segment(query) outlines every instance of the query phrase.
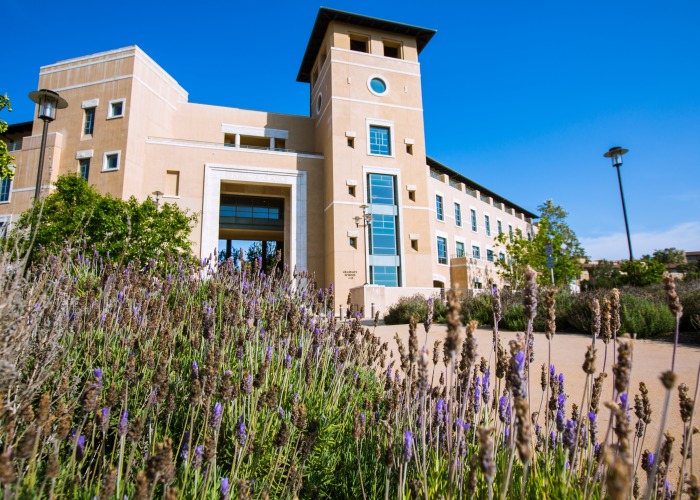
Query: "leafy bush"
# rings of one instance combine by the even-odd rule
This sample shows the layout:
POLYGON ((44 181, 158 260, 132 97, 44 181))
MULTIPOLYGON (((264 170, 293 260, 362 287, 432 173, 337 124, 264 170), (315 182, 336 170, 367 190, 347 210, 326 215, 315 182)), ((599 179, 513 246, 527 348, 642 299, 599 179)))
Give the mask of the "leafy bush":
POLYGON ((475 294, 469 294, 462 300, 460 312, 462 321, 466 324, 468 321, 475 320, 481 325, 493 324, 493 316, 490 293, 479 293, 475 294))
MULTIPOLYGON (((425 297, 417 293, 415 296, 403 297, 395 304, 389 307, 388 311, 384 316, 384 322, 389 325, 400 324, 406 324, 410 322, 411 318, 415 318, 417 322, 422 322, 426 320, 428 309, 428 303, 425 297)), ((432 299, 434 308, 433 321, 437 323, 444 323, 446 315, 446 308, 443 301, 436 297, 432 299)))
POLYGON ((680 301, 683 306, 683 315, 681 319, 681 329, 684 331, 691 331, 700 332, 700 289, 685 292, 681 291, 679 294, 680 301))
POLYGON ((503 328, 514 331, 525 331, 527 325, 527 321, 524 315, 524 308, 522 304, 515 304, 507 308, 503 313, 501 323, 500 323, 503 328))
POLYGON ((637 334, 638 338, 645 338, 671 332, 675 330, 675 318, 664 303, 642 298, 629 294, 621 294, 622 323, 621 331, 633 334, 637 334))

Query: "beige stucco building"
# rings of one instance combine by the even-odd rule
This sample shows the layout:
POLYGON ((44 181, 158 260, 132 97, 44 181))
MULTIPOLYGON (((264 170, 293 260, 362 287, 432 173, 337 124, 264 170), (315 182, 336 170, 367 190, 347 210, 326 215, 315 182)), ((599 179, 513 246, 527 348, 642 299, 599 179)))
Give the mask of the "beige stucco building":
MULTIPOLYGON (((313 271, 321 287, 333 282, 340 304, 351 290, 354 304, 382 310, 403 295, 445 288, 480 288, 497 279, 493 261, 498 258, 493 239, 501 231, 532 232, 533 214, 426 156, 419 55, 435 31, 324 8, 320 9, 296 80, 310 84, 310 116, 298 116, 190 103, 186 91, 138 47, 133 46, 59 62, 40 68, 39 88, 57 91, 69 104, 50 125, 42 187, 45 196, 58 175, 77 171, 101 192, 124 198, 132 196, 142 200, 160 191, 160 202, 171 202, 201 215, 192 237, 196 252, 203 257, 215 255, 222 240, 276 241, 287 266, 313 271), (363 212, 372 216, 369 225, 363 225, 363 212)), ((38 118, 32 123, 13 125, 5 136, 15 160, 15 179, 0 186, 0 219, 6 224, 33 203, 42 122, 38 118)))

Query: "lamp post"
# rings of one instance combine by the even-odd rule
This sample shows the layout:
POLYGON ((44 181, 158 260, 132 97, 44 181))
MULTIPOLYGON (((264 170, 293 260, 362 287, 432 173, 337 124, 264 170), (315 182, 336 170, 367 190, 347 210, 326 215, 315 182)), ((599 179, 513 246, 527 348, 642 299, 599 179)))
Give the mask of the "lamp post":
POLYGON ((159 203, 159 200, 160 198, 164 193, 158 190, 152 193, 155 197, 155 203, 158 207, 159 203))
POLYGON ((54 91, 46 89, 29 92, 29 98, 34 102, 39 105, 38 116, 43 122, 43 127, 37 176, 35 191, 35 203, 39 200, 41 189, 41 185, 43 174, 43 168, 45 152, 45 147, 48 129, 48 124, 56 119, 56 109, 63 109, 69 106, 67 101, 61 97, 54 91))
POLYGON ((620 167, 623 163, 622 156, 630 150, 617 146, 609 149, 603 156, 611 159, 613 167, 617 168, 617 174, 619 185, 623 211, 627 237, 630 261, 634 260, 633 255, 628 221, 624 196, 620 171, 620 167))
MULTIPOLYGON (((360 206, 363 212, 363 216, 355 216, 354 219, 357 227, 363 227, 365 230, 363 241, 364 245, 363 245, 365 257, 365 261, 367 258, 367 239, 368 231, 365 229, 371 227, 372 222, 373 218, 372 214, 366 210, 370 207, 364 204, 360 206)), ((365 262, 365 281, 364 285, 368 285, 368 272, 367 265, 365 262)))

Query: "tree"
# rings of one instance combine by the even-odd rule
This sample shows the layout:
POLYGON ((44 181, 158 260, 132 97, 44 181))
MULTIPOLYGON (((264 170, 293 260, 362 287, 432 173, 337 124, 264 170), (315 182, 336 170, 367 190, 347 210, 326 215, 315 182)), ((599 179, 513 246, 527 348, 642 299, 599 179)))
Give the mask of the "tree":
MULTIPOLYGON (((15 158, 9 154, 6 143, 2 140, 0 140, 0 180, 8 177, 12 179, 14 175, 14 171, 9 166, 10 164, 15 158)), ((6 108, 10 111, 12 110, 8 96, 4 95, 0 96, 0 111, 6 108)), ((8 123, 0 119, 0 134, 4 134, 8 128, 8 123)))
POLYGON ((589 268, 590 284, 596 288, 611 289, 617 286, 621 283, 620 278, 621 274, 619 268, 615 267, 613 263, 602 258, 594 267, 589 268))
POLYGON ((626 261, 622 262, 620 267, 622 272, 620 278, 623 284, 635 286, 644 286, 659 283, 663 280, 663 276, 666 270, 666 266, 662 263, 653 258, 649 258, 649 256, 644 256, 641 260, 626 261))
POLYGON ((44 200, 43 205, 26 211, 20 217, 13 232, 15 239, 31 228, 36 228, 34 245, 29 259, 35 258, 39 247, 56 253, 66 246, 67 241, 84 244, 87 249, 94 248, 101 254, 130 261, 156 259, 168 252, 175 254, 187 254, 191 252, 190 232, 197 220, 197 216, 181 209, 175 204, 156 204, 150 197, 141 203, 133 197, 126 201, 99 193, 77 174, 69 174, 58 178, 55 184, 56 190, 44 200))
MULTIPOLYGON (((275 262, 276 256, 276 242, 272 241, 267 241, 266 250, 266 260, 263 264, 262 268, 269 272, 275 262)), ((246 252, 246 260, 251 263, 258 258, 262 258, 263 253, 262 250, 262 241, 254 241, 248 248, 246 252)))
POLYGON ((642 258, 648 260, 653 258, 653 259, 664 264, 685 264, 686 262, 685 251, 677 249, 674 247, 666 248, 662 250, 655 250, 652 256, 644 255, 642 258))
POLYGON ((537 208, 541 214, 536 233, 531 240, 523 238, 522 233, 517 231, 512 239, 509 234, 503 233, 496 238, 498 246, 504 247, 508 256, 506 260, 499 260, 496 264, 500 275, 509 282, 511 287, 518 289, 522 286, 522 278, 525 267, 529 265, 538 272, 538 281, 542 284, 551 283, 550 271, 547 266, 546 245, 551 243, 553 251, 552 255, 554 262, 554 282, 561 287, 565 287, 580 276, 585 253, 573 230, 565 223, 569 213, 549 199, 537 208))

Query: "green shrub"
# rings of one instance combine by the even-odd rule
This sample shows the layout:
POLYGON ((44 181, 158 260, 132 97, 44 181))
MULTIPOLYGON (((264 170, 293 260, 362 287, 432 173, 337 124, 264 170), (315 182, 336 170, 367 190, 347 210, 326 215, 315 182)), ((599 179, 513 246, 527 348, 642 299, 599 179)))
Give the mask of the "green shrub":
POLYGON ((679 294, 681 302, 683 306, 683 314, 680 327, 684 331, 689 331, 700 332, 700 289, 689 292, 679 294))
POLYGON ((501 326, 506 329, 516 331, 524 331, 528 325, 524 315, 524 308, 522 304, 514 304, 507 308, 503 313, 501 322, 501 326))
MULTIPOLYGON (((389 325, 409 323, 413 316, 419 322, 424 322, 427 316, 428 306, 427 298, 419 294, 407 297, 402 297, 397 303, 390 307, 384 317, 384 322, 389 325)), ((433 298, 433 306, 434 308, 433 321, 437 323, 444 323, 446 316, 446 308, 444 302, 438 298, 433 298)))
POLYGON ((481 325, 493 325, 493 315, 491 301, 491 294, 487 293, 479 293, 475 294, 469 295, 463 299, 460 312, 461 318, 465 324, 471 320, 475 320, 481 325))
POLYGON ((637 334, 638 338, 646 338, 674 331, 675 329, 675 319, 669 310, 666 304, 635 296, 631 294, 621 294, 622 321, 621 332, 627 332, 631 334, 637 334))

